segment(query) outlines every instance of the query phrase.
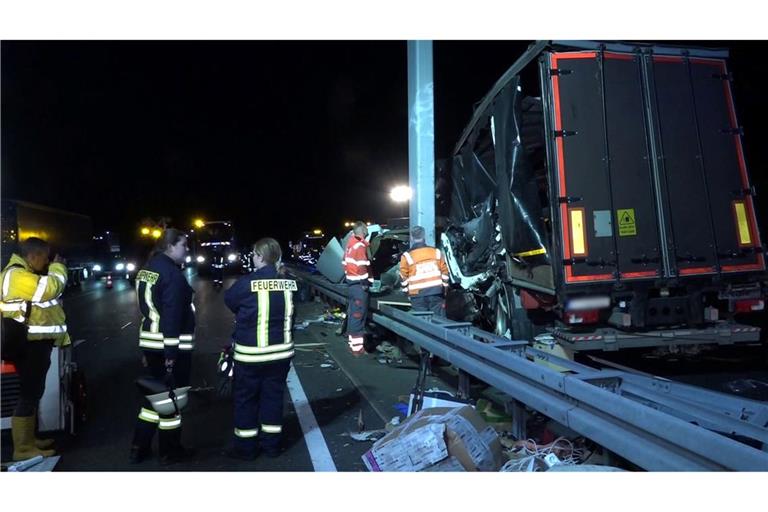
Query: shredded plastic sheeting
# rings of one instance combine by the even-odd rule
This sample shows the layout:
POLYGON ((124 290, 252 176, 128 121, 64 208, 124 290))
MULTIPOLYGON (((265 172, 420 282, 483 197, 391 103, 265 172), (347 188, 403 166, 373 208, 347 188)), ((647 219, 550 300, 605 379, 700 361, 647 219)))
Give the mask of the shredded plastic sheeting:
POLYGON ((499 93, 463 145, 450 162, 451 197, 449 209, 450 228, 448 235, 463 272, 470 275, 480 273, 502 262, 508 262, 511 267, 516 267, 515 278, 550 288, 552 284, 550 264, 549 197, 546 176, 546 162, 542 105, 540 98, 524 97, 519 87, 520 79, 517 75, 499 93), (547 268, 546 272, 531 270, 540 267, 547 268))

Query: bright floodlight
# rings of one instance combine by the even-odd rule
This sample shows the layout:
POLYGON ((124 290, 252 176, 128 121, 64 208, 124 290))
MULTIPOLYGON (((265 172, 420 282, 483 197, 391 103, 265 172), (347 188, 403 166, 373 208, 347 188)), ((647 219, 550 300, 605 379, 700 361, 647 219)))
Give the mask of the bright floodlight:
POLYGON ((410 187, 404 185, 400 185, 395 187, 391 190, 390 195, 391 199, 396 202, 406 202, 410 200, 412 196, 412 192, 410 187))

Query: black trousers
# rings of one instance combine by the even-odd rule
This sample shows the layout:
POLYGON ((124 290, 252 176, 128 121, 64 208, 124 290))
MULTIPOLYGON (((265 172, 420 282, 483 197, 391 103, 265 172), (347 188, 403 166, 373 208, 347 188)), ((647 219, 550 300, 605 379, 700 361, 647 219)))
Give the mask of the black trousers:
POLYGON ((15 367, 20 380, 20 398, 14 410, 14 416, 32 416, 36 411, 38 404, 44 393, 46 375, 50 366, 52 349, 54 344, 54 340, 26 340, 26 326, 10 319, 3 319, 4 324, 2 342, 2 359, 13 363, 15 367))
POLYGON ((277 453, 282 435, 283 417, 283 399, 287 376, 290 366, 290 359, 263 364, 252 364, 235 362, 233 395, 234 403, 234 445, 236 449, 249 455, 254 455, 258 452, 259 446, 267 452, 277 453))
MULTIPOLYGON (((181 429, 181 417, 158 415, 153 409, 148 399, 142 395, 143 405, 137 418, 133 444, 147 450, 151 444, 156 430, 160 429, 159 450, 161 455, 170 453, 180 445, 181 429)), ((173 368, 174 388, 189 386, 191 374, 191 353, 187 351, 179 351, 173 368)), ((143 354, 147 362, 146 373, 150 376, 161 381, 165 379, 166 374, 164 353, 160 351, 143 350, 143 354)))

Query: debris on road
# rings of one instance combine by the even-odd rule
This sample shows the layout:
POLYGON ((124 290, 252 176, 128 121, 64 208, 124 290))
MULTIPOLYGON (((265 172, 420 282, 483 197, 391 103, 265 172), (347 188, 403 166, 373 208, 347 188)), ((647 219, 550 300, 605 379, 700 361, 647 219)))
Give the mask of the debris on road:
POLYGON ((377 441, 385 436, 388 432, 383 429, 379 430, 373 430, 357 432, 358 433, 350 432, 346 434, 356 441, 360 442, 364 442, 377 441))
MULTIPOLYGON (((500 441, 494 429, 487 425, 480 415, 470 405, 452 408, 434 408, 422 410, 410 417, 402 424, 377 442, 362 458, 369 471, 421 471, 436 465, 453 456, 464 471, 498 471, 502 465, 503 455, 500 441)), ((439 471, 457 470, 458 466, 451 461, 447 461, 432 470, 439 471)))
POLYGON ((587 450, 564 437, 560 437, 548 444, 538 444, 532 439, 515 441, 511 450, 506 451, 506 455, 509 459, 500 469, 504 472, 536 472, 552 470, 555 466, 573 466, 583 463, 591 453, 587 453, 587 450))

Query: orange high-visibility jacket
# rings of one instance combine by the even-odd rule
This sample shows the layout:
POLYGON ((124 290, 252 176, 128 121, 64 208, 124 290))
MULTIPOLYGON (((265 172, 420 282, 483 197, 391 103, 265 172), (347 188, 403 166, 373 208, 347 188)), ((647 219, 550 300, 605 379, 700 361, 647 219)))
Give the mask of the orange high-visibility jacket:
POLYGON ((434 295, 443 293, 444 288, 448 286, 449 276, 448 269, 444 258, 440 250, 430 246, 416 246, 402 254, 400 261, 400 275, 403 288, 410 296, 423 295, 434 295))
POLYGON ((348 282, 373 281, 373 275, 370 271, 370 263, 367 250, 369 243, 365 240, 353 235, 349 239, 344 256, 343 263, 346 278, 348 282))

